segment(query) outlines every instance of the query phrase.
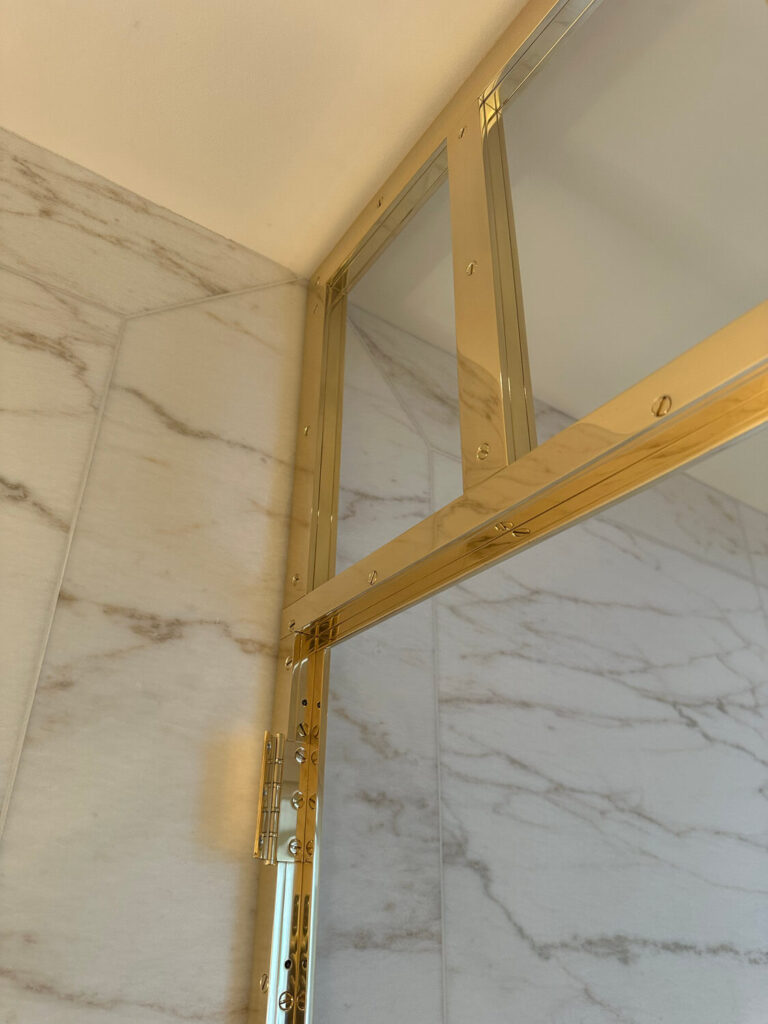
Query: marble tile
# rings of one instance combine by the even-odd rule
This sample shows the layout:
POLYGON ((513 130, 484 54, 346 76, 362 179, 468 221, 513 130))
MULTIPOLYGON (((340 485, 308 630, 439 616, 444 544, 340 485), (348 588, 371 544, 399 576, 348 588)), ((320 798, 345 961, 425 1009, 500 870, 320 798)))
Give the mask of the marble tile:
POLYGON ((0 715, 0 803, 2 807, 35 681, 46 633, 49 628, 71 527, 119 331, 119 319, 112 314, 6 271, 0 271, 0 538, 0 569, 4 583, 0 592, 2 707, 0 715))
POLYGON ((418 431, 407 407, 402 403, 371 353, 363 336, 350 321, 347 327, 337 546, 337 572, 351 565, 424 518, 430 511, 430 467, 428 446, 418 431))
POLYGON ((442 1021, 442 967, 439 810, 431 606, 427 603, 342 644, 331 656, 325 796, 322 813, 323 836, 317 929, 315 1020, 340 1024, 368 1021, 412 1020, 426 1023, 442 1021))
POLYGON ((207 230, 71 162, 6 131, 0 130, 0 265, 61 288, 124 313, 131 314, 223 293, 292 279, 293 275, 280 265, 207 230))
POLYGON ((447 456, 436 450, 430 453, 431 471, 431 511, 437 511, 454 500, 458 493, 462 493, 463 482, 462 477, 462 465, 460 459, 447 456))
POLYGON ((416 429, 430 448, 454 457, 461 458, 461 445, 459 423, 457 360, 455 355, 410 334, 359 308, 350 307, 348 316, 377 366, 408 413, 416 429))
POLYGON ((742 504, 740 508, 741 519, 746 539, 747 548, 754 576, 761 587, 768 588, 768 514, 742 504))
POLYGON ((536 1022, 707 1022, 759 1020, 768 1013, 764 974, 768 958, 768 894, 765 887, 766 821, 764 798, 768 704, 768 632, 754 583, 669 546, 669 537, 652 539, 595 519, 560 535, 438 598, 438 670, 445 879, 444 897, 448 1022, 471 1019, 478 990, 484 994, 484 1021, 508 1021, 511 1015, 536 1022))
POLYGON ((303 288, 285 284, 131 321, 125 333, 61 593, 10 809, 0 862, 0 1001, 11 1024, 169 1024, 180 1020, 237 1024, 247 1019, 256 872, 251 856, 261 735, 270 710, 291 476, 290 461, 281 454, 292 450, 304 305, 303 288), (253 390, 258 380, 270 380, 269 389, 253 390))

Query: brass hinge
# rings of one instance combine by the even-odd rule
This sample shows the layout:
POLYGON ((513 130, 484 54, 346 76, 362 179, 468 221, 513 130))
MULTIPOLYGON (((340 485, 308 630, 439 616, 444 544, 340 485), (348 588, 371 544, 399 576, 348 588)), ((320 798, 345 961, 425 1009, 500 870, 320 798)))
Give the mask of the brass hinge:
POLYGON ((285 734, 266 731, 264 740, 257 821, 257 832, 253 856, 273 866, 279 862, 293 862, 297 859, 290 843, 295 843, 298 808, 300 804, 295 795, 298 789, 300 767, 304 759, 302 755, 303 749, 300 743, 286 739, 285 734))

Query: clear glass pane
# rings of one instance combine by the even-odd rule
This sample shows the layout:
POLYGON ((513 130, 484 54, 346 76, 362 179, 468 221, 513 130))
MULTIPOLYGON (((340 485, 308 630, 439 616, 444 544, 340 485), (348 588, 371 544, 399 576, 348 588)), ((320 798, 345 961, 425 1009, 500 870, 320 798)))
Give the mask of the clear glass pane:
POLYGON ((768 474, 768 432, 763 431, 337 647, 332 653, 317 952, 315 1021, 386 1023, 392 1021, 557 1024, 756 1024, 768 1019, 768 932, 766 768, 768 761, 768 474))
POLYGON ((763 124, 768 95, 768 20, 765 3, 722 0, 613 0, 600 4, 573 29, 504 108, 504 120, 534 395, 538 403, 540 442, 569 420, 587 413, 765 299, 768 268, 768 135, 763 124))
POLYGON ((351 565, 462 493, 456 344, 454 331, 453 288, 448 182, 447 178, 411 219, 349 293, 347 311, 337 552, 337 571, 351 565))

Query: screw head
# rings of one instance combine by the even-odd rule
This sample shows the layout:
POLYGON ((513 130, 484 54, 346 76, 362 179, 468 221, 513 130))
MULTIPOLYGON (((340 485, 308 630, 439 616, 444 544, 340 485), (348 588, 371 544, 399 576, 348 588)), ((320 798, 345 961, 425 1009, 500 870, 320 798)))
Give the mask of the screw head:
POLYGON ((278 1005, 281 1010, 291 1010, 294 1005, 294 997, 290 992, 285 991, 280 994, 278 1005))
POLYGON ((383 204, 384 199, 383 195, 382 195, 378 197, 377 202, 377 208, 381 208, 383 204))
POLYGON ((311 795, 308 800, 308 805, 310 809, 314 810, 316 806, 316 797, 315 795, 311 795))
POLYGON ((305 436, 309 436, 310 432, 310 427, 311 426, 307 425, 303 427, 303 435, 305 436))
POLYGON ((301 841, 296 837, 294 837, 289 840, 288 847, 288 851, 292 856, 296 856, 300 853, 301 849, 301 841))
POLYGON ((378 578, 377 570, 373 569, 368 576, 368 581, 369 585, 375 584, 378 578))
POLYGON ((306 852, 308 856, 312 856, 314 848, 314 844, 312 840, 308 840, 306 844, 306 852))
POLYGON ((297 725, 297 736, 301 739, 306 738, 307 734, 307 728, 306 723, 302 722, 297 725))
POLYGON ((267 992, 269 985, 269 975, 265 973, 260 976, 259 985, 262 992, 267 992))
POLYGON ((466 273, 468 276, 472 276, 477 268, 477 261, 470 261, 466 267, 466 273))
POLYGON ((311 754, 311 763, 315 766, 317 766, 318 762, 318 752, 314 749, 311 754))
POLYGON ((295 755, 295 759, 297 763, 302 764, 306 762, 307 756, 307 752, 305 747, 301 746, 296 749, 295 755))
POLYGON ((670 395, 665 394, 656 398, 652 404, 652 411, 655 417, 661 417, 669 413, 672 407, 672 399, 670 395))
POLYGON ((286 669, 290 669, 293 663, 293 659, 289 656, 290 657, 286 657, 284 664, 286 669))
POLYGON ((463 138, 464 135, 466 130, 466 126, 462 126, 462 128, 458 131, 457 135, 459 139, 463 138))
POLYGON ((311 736, 313 740, 317 740, 319 737, 319 725, 313 725, 311 732, 311 736))
POLYGON ((300 791, 295 791, 291 797, 291 804, 296 810, 300 809, 303 805, 304 801, 304 794, 300 791))
POLYGON ((299 583, 301 579, 300 574, 296 573, 294 573, 291 578, 291 582, 295 587, 299 583))
POLYGON ((476 457, 478 461, 482 461, 486 460, 489 454, 490 450, 490 445, 486 442, 482 442, 478 447, 476 451, 476 457))

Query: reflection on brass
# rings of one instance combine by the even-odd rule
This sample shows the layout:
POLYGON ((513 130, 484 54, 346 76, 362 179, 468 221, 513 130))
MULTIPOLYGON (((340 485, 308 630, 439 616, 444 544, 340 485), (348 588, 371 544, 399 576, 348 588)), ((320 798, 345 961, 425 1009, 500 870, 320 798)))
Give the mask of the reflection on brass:
POLYGON ((537 448, 521 289, 501 113, 503 107, 577 21, 600 0, 530 0, 318 267, 307 290, 306 323, 279 662, 292 672, 290 689, 281 666, 276 683, 272 729, 263 760, 256 845, 259 868, 252 1019, 274 1024, 305 1024, 310 1021, 317 861, 322 852, 321 821, 328 647, 588 515, 768 420, 768 302, 762 305, 537 448), (344 572, 334 577, 347 292, 424 203, 449 175, 464 495, 344 572), (274 775, 278 735, 284 743, 281 780, 274 775), (300 748, 293 739, 300 723, 307 734, 300 748))
POLYGON ((367 586, 367 559, 346 570, 291 606, 283 615, 295 618, 319 647, 326 647, 475 572, 524 544, 534 542, 754 428, 768 420, 768 300, 540 446, 375 552, 383 579, 373 591, 367 586), (676 394, 675 410, 649 423, 648 410, 655 394, 676 394), (500 535, 494 528, 499 521, 514 522, 517 532, 500 535))
POLYGON ((300 841, 295 836, 289 840, 288 847, 289 852, 295 857, 301 852, 302 845, 300 841))

